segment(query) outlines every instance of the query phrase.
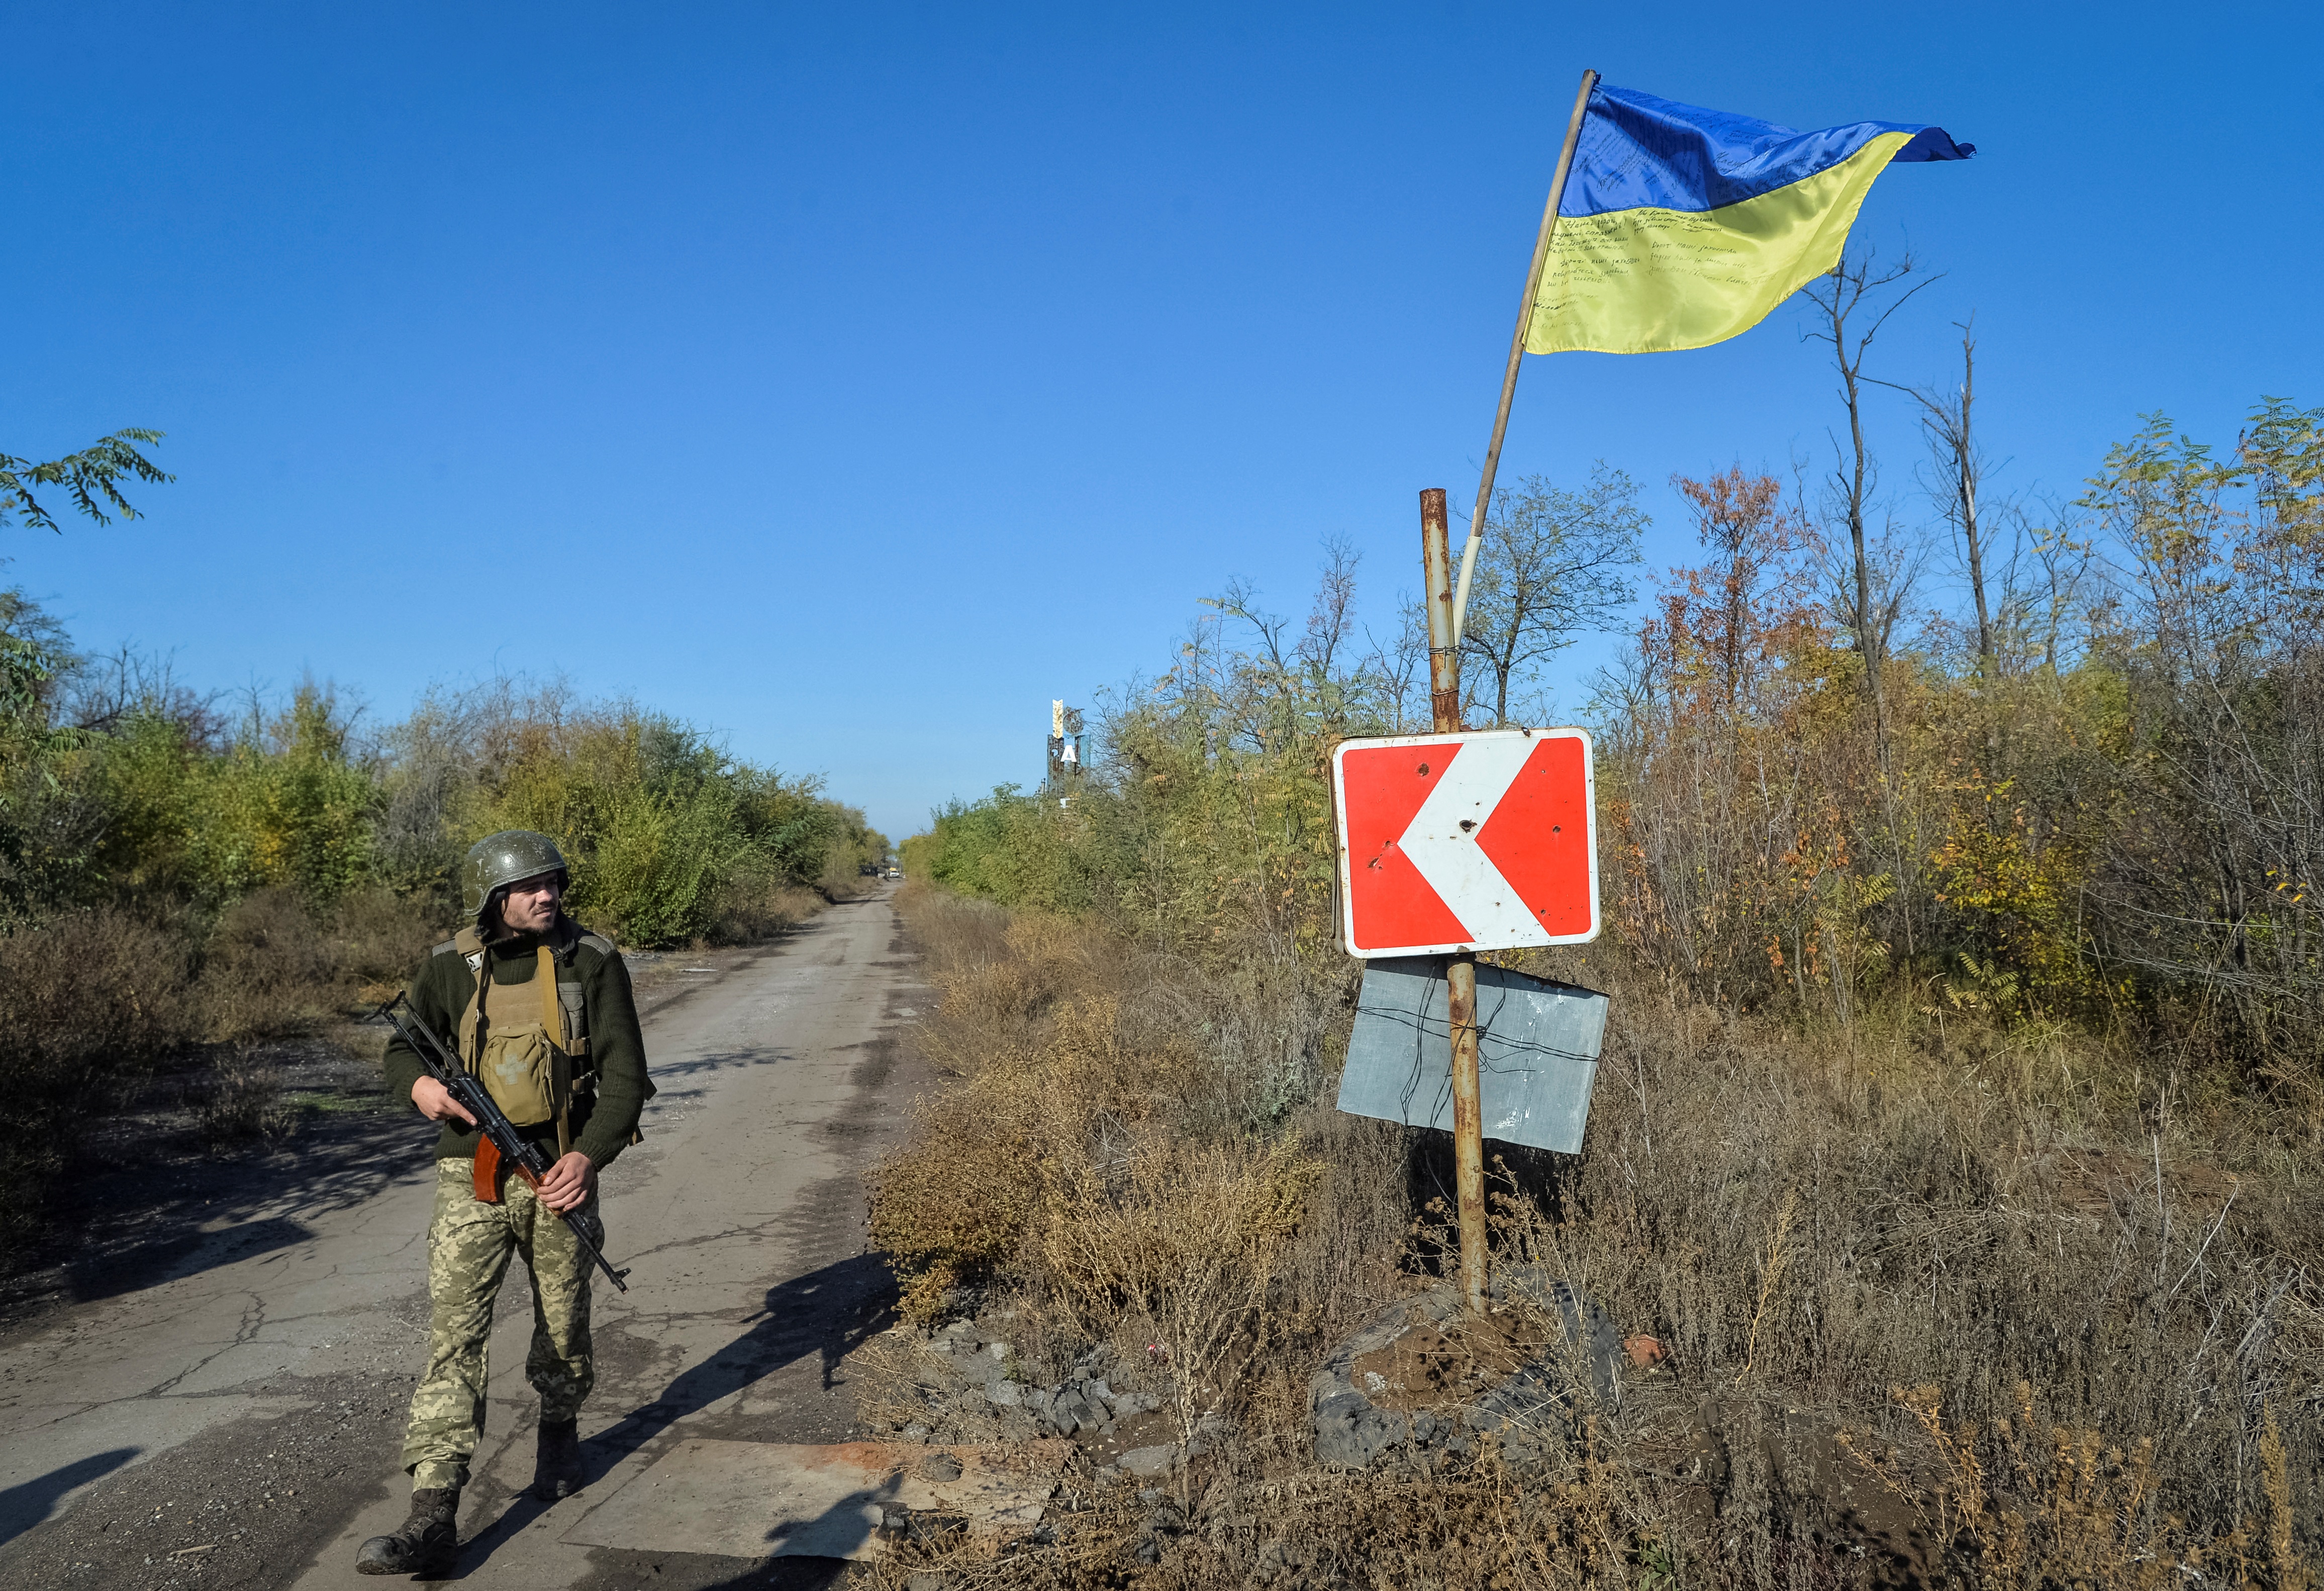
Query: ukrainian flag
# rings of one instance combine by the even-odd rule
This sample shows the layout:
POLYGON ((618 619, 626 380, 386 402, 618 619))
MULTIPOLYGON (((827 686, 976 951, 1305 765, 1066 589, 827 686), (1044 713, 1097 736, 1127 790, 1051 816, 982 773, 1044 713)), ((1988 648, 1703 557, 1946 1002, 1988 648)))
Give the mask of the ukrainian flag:
POLYGON ((1933 125, 1865 121, 1809 133, 1601 85, 1592 89, 1527 330, 1525 347, 1535 354, 1572 350, 1638 353, 1701 347, 1747 331, 1802 285, 1837 265, 1849 228, 1875 178, 1890 162, 1965 159, 1975 153, 1933 125))

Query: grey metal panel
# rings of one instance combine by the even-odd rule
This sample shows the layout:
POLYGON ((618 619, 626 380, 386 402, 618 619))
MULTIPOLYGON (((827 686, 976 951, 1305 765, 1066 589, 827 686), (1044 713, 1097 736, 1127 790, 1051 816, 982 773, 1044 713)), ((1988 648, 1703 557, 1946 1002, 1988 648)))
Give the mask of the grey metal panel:
MULTIPOLYGON (((1581 1150, 1597 1060, 1603 1041, 1609 999, 1600 994, 1482 964, 1477 969, 1483 1136, 1503 1142, 1572 1153, 1581 1150)), ((1452 1130, 1451 1051, 1442 957, 1376 958, 1368 962, 1337 1107, 1344 1112, 1442 1130, 1452 1130)))

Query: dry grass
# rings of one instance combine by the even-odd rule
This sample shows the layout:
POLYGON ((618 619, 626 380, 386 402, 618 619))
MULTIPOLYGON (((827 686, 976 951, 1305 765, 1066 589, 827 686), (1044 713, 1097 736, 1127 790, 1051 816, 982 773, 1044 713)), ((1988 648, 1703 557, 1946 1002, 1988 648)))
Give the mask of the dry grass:
MULTIPOLYGON (((922 1104, 912 1146, 885 1161, 873 1176, 873 1238, 906 1272, 908 1312, 929 1319, 946 1290, 1012 1269, 1055 1273, 1039 1290, 1061 1321, 1089 1333, 1134 1305, 1123 1276, 1102 1259, 1046 1235, 1083 1222, 1112 1223, 1157 1243, 1151 1215, 1202 1195, 1232 1209, 1247 1186, 1283 1190, 1280 1236, 1267 1262, 1315 1272, 1313 1291, 1327 1296, 1363 1267, 1358 1251, 1394 1247, 1406 1217, 1400 1207, 1343 1202, 1348 1175, 1400 1175, 1391 1131, 1341 1118, 1301 1117, 1310 1125, 1262 1134, 1238 1126, 1242 1069, 1217 1059, 1218 1036, 1234 1031, 1232 985, 1194 985, 1158 975, 1166 962, 1102 940, 1060 919, 1019 916, 914 884, 901 902, 942 998, 919 1042, 952 1085, 922 1104), (1300 1151, 1284 1161, 1282 1143, 1300 1151)), ((1327 1312, 1302 1290, 1303 1319, 1327 1312)))
POLYGON ((352 893, 329 908, 313 908, 290 890, 267 890, 242 899, 208 926, 180 914, 160 921, 113 908, 68 914, 0 938, 0 1097, 7 1098, 13 1128, 0 1152, 0 1265, 12 1262, 41 1231, 50 1195, 89 1124, 126 1105, 153 1067, 173 1053, 208 1045, 207 1071, 188 1090, 198 1129, 214 1145, 282 1135, 294 1121, 270 1068, 249 1053, 254 1041, 318 1031, 345 1020, 364 1000, 385 998, 439 931, 414 905, 384 891, 352 893))
POLYGON ((1606 965, 1563 969, 1617 994, 1583 1156, 1510 1155, 1496 1199, 1499 1256, 1545 1264, 1669 1354, 1652 1373, 1630 1368, 1608 1405, 1549 1414, 1517 1457, 1484 1446, 1425 1468, 1324 1475, 1311 1458, 1305 1380, 1325 1352, 1378 1305, 1432 1281, 1444 1256, 1421 1208, 1443 1179, 1442 1144, 1306 1102, 1276 1113, 1253 1103, 1286 1056, 1344 1037, 1346 976, 1194 968, 1082 930, 914 888, 901 904, 944 996, 923 1038, 951 1081, 876 1180, 874 1224, 927 1319, 964 1282, 1008 1296, 1030 1350, 1060 1359, 1095 1340, 1136 1347, 1171 1330, 1215 1373, 1185 1376, 1184 1419, 1217 1405, 1234 1427, 1157 1506, 1093 1490, 1053 1541, 982 1562, 946 1559, 953 1585, 1837 1586, 1892 1581, 1994 1585, 2302 1584, 2324 1541, 2324 1294, 2309 1271, 2324 1236, 2316 1123, 2296 1111, 2173 1082, 2069 1030, 1860 1011, 1850 1028, 1803 1030, 1688 1005, 1606 965))
POLYGON ((220 1148, 252 1140, 272 1140, 288 1136, 296 1129, 297 1111, 283 1099, 281 1087, 272 1066, 239 1047, 220 1055, 194 1089, 191 1099, 199 1130, 208 1143, 220 1148))
POLYGON ((746 944, 762 941, 809 920, 824 909, 827 901, 815 890, 802 885, 769 883, 754 890, 731 889, 723 896, 712 939, 718 943, 746 944))
POLYGON ((1172 1374, 1181 1440, 1193 1440, 1199 1421, 1235 1399, 1241 1379, 1277 1337, 1269 1305, 1278 1259, 1297 1227, 1323 1166, 1286 1141, 1270 1147, 1182 1144, 1157 1132, 1130 1141, 1111 1161, 1081 1161, 1061 1178, 1036 1235, 1038 1263, 1064 1324, 1085 1340, 1105 1341, 1121 1326, 1142 1337, 1172 1374))
POLYGON ((197 1035, 199 1018, 185 942, 180 936, 122 911, 102 910, 59 917, 39 929, 0 937, 0 1098, 6 1099, 10 1130, 0 1140, 0 1262, 11 1258, 40 1228, 50 1189, 67 1161, 87 1120, 110 1111, 153 1060, 197 1035))
MULTIPOLYGON (((359 937, 351 943, 330 931, 335 925, 287 888, 254 893, 224 910, 208 938, 202 960, 200 985, 207 1038, 228 1044, 277 1034, 310 1031, 341 1014, 355 1003, 362 979, 353 962, 391 959, 372 950, 383 934, 384 912, 367 902, 349 913, 359 937)), ((408 964, 414 963, 428 942, 426 925, 414 921, 410 933, 408 964)))

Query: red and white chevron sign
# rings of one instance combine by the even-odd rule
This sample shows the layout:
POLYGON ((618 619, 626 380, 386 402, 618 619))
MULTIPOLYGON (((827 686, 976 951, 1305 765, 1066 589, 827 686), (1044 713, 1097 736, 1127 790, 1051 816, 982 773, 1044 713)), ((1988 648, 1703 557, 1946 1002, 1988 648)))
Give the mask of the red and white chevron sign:
POLYGON ((1591 741, 1583 729, 1558 728, 1422 735, 1345 741, 1333 754, 1343 944, 1357 957, 1428 954, 1589 941, 1600 931, 1591 741))

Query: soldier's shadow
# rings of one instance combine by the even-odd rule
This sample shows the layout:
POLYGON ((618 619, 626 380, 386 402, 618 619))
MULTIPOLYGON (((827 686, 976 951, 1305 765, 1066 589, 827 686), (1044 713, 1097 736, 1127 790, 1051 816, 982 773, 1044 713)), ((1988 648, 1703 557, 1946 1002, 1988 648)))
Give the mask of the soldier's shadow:
POLYGON ((897 1288, 891 1270, 882 1256, 869 1253, 853 1255, 779 1284, 767 1291, 763 1309, 745 1333, 706 1360, 678 1375, 653 1401, 637 1409, 585 1444, 595 1474, 613 1466, 676 1422, 811 1355, 819 1358, 822 1385, 827 1392, 845 1355, 896 1321, 897 1288))
MULTIPOLYGON (((651 1401, 634 1409, 611 1428, 582 1442, 585 1490, 562 1505, 576 1515, 602 1499, 594 1491, 613 1469, 680 1420, 812 1355, 819 1360, 822 1386, 829 1391, 844 1357, 864 1341, 896 1323, 897 1290, 892 1272, 881 1255, 862 1253, 772 1287, 748 1330, 706 1359, 681 1373, 651 1401)), ((456 1577, 465 1578, 484 1566, 498 1547, 532 1525, 551 1506, 524 1494, 512 1500, 489 1528, 462 1547, 456 1577)))

